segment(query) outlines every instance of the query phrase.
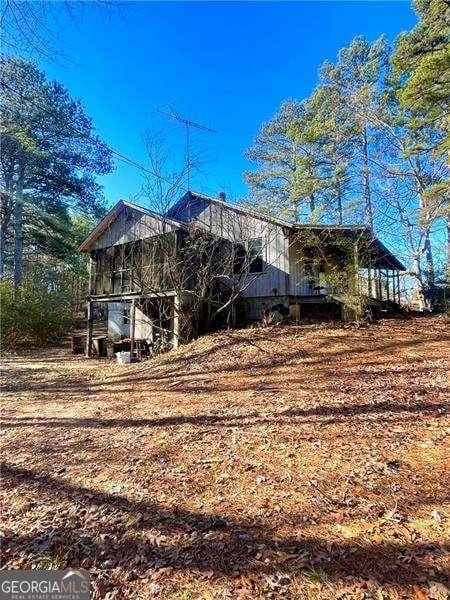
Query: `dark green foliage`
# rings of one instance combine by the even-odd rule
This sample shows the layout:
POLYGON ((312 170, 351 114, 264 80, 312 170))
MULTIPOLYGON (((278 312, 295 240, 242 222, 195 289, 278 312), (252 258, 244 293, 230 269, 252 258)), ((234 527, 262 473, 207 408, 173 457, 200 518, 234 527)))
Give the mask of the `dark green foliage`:
POLYGON ((1 61, 2 77, 0 116, 1 120, 0 141, 2 149, 0 164, 0 180, 2 191, 2 211, 1 215, 2 235, 1 245, 2 273, 7 278, 14 269, 15 284, 20 284, 27 271, 27 255, 72 261, 77 240, 73 222, 78 214, 97 221, 105 212, 101 188, 95 178, 112 170, 111 151, 94 133, 91 119, 86 115, 80 102, 71 98, 67 90, 60 83, 48 80, 34 64, 18 58, 3 57, 1 61))
POLYGON ((110 151, 94 133, 91 119, 86 115, 80 102, 71 98, 67 89, 56 81, 48 81, 43 73, 38 70, 34 64, 18 58, 1 58, 2 80, 1 111, 2 176, 8 192, 12 183, 13 168, 24 167, 24 194, 41 207, 48 209, 74 208, 97 218, 103 214, 104 208, 101 201, 101 190, 94 176, 108 173, 112 168, 110 151))
POLYGON ((401 85, 398 91, 398 97, 402 105, 411 111, 413 116, 413 126, 418 127, 427 126, 431 124, 434 128, 438 127, 447 132, 447 138, 438 147, 438 152, 443 152, 448 146, 448 121, 446 122, 449 107, 450 85, 450 65, 449 22, 450 10, 448 4, 445 0, 415 0, 414 5, 419 18, 419 23, 410 31, 399 36, 392 59, 394 70, 401 80, 401 85))
POLYGON ((40 346, 53 341, 59 340, 67 331, 72 321, 71 299, 65 291, 52 291, 41 286, 23 286, 18 297, 15 297, 13 285, 3 281, 0 285, 0 301, 1 305, 0 318, 1 336, 0 341, 2 349, 13 350, 18 347, 31 346, 40 346))

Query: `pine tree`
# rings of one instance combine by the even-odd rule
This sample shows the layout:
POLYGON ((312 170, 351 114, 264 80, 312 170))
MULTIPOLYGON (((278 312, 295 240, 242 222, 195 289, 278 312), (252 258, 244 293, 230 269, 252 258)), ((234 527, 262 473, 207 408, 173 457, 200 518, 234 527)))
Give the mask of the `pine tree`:
POLYGON ((112 167, 110 151, 93 132, 92 122, 86 115, 79 101, 72 99, 66 89, 57 82, 51 82, 31 63, 21 59, 4 57, 1 61, 2 83, 0 114, 1 122, 0 141, 2 149, 0 172, 2 189, 2 220, 1 261, 3 266, 8 264, 8 247, 13 241, 13 269, 15 287, 19 288, 23 278, 23 251, 24 239, 31 249, 42 246, 45 237, 48 250, 56 243, 58 228, 68 225, 69 211, 78 211, 97 218, 104 211, 100 186, 96 183, 95 176, 109 172, 112 167))
POLYGON ((320 192, 324 185, 320 178, 319 168, 320 158, 321 129, 316 122, 312 122, 313 117, 308 111, 306 103, 290 100, 282 104, 279 110, 271 120, 263 125, 252 146, 247 153, 247 157, 256 162, 257 167, 255 171, 245 173, 245 178, 252 192, 252 200, 257 202, 261 209, 298 222, 303 216, 302 211, 306 207, 308 211, 307 220, 315 220, 320 210, 320 192))
MULTIPOLYGON (((450 46, 448 42, 450 29, 449 24, 450 9, 444 0, 415 0, 414 5, 420 22, 409 32, 402 34, 398 37, 392 60, 396 96, 404 110, 406 126, 410 140, 408 152, 414 162, 420 165, 432 163, 435 158, 443 155, 449 149, 448 116, 450 89, 450 46)), ((425 254, 427 258, 428 285, 434 285, 434 267, 429 233, 429 229, 436 219, 442 218, 446 220, 447 236, 447 268, 450 268, 450 227, 449 200, 450 194, 447 171, 444 176, 427 178, 427 184, 422 187, 420 221, 428 231, 425 254)))
POLYGON ((251 147, 246 153, 247 158, 256 163, 256 169, 245 173, 244 177, 250 188, 252 195, 252 201, 256 202, 261 210, 287 218, 298 219, 298 201, 292 198, 293 181, 297 165, 297 147, 290 132, 292 126, 305 110, 300 102, 293 100, 289 100, 282 103, 278 111, 271 120, 262 125, 251 147))
POLYGON ((380 87, 388 62, 388 48, 385 38, 381 37, 371 44, 362 35, 353 40, 349 47, 342 49, 339 53, 336 64, 324 63, 321 72, 323 83, 337 90, 340 97, 354 116, 355 132, 354 142, 356 150, 354 154, 354 160, 360 165, 361 185, 364 201, 366 220, 372 229, 374 224, 373 192, 371 162, 371 150, 376 132, 373 128, 370 114, 378 102, 380 87))
POLYGON ((410 111, 414 117, 410 124, 416 128, 425 127, 430 125, 435 129, 439 128, 447 133, 435 150, 442 152, 448 147, 448 114, 450 89, 450 64, 449 25, 450 9, 446 0, 415 0, 414 5, 420 22, 409 32, 402 34, 398 37, 392 60, 394 72, 402 78, 402 85, 398 92, 398 97, 402 105, 410 111))
POLYGON ((308 102, 309 113, 314 117, 310 120, 319 130, 320 139, 322 191, 324 198, 323 202, 329 209, 332 222, 343 223, 346 209, 346 200, 351 184, 351 164, 357 130, 356 122, 353 114, 339 88, 331 84, 322 83, 314 91, 308 102))

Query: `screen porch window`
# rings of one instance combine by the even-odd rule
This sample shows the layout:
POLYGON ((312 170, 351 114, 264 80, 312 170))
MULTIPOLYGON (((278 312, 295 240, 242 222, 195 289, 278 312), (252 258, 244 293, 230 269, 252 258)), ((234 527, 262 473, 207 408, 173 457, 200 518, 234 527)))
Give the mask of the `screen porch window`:
POLYGON ((325 265, 322 263, 317 264, 311 261, 312 262, 307 262, 304 266, 304 270, 305 278, 307 282, 309 289, 310 293, 314 294, 318 294, 323 293, 326 287, 326 274, 325 265))

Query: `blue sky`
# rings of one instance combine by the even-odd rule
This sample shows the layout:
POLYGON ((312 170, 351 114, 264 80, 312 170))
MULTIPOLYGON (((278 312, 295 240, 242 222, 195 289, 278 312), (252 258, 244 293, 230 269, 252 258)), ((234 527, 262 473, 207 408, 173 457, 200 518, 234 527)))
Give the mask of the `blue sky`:
MULTIPOLYGON (((248 193, 241 174, 250 167, 244 155, 262 122, 270 118, 284 99, 307 97, 316 83, 318 66, 325 60, 334 60, 339 49, 347 45, 355 35, 364 34, 370 41, 385 33, 391 41, 400 32, 411 28, 416 21, 410 2, 366 2, 187 2, 179 3, 127 2, 106 11, 89 2, 74 6, 77 17, 75 22, 59 9, 59 46, 67 58, 58 64, 40 59, 40 65, 49 76, 64 83, 73 96, 80 98, 102 138, 116 149, 142 164, 148 164, 142 136, 146 130, 165 127, 165 139, 175 158, 181 158, 184 147, 184 129, 156 112, 170 105, 181 114, 215 129, 218 133, 195 132, 193 143, 203 149, 209 161, 193 179, 191 188, 215 195, 222 189, 232 201, 248 193)), ((141 202, 142 173, 119 162, 114 172, 102 178, 108 205, 116 202, 118 198, 133 198, 141 202)))

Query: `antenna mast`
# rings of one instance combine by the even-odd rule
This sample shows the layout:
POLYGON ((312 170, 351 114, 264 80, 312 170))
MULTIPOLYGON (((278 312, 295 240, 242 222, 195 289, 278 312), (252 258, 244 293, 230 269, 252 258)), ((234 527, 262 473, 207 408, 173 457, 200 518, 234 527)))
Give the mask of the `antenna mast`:
POLYGON ((217 131, 202 124, 182 117, 175 112, 171 107, 167 107, 170 112, 166 112, 159 110, 157 112, 181 123, 185 126, 185 153, 187 169, 187 187, 189 192, 190 186, 190 165, 191 167, 190 158, 190 127, 194 127, 194 128, 212 133, 217 133, 217 131))

